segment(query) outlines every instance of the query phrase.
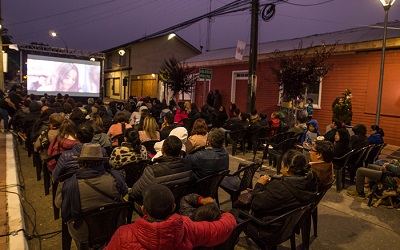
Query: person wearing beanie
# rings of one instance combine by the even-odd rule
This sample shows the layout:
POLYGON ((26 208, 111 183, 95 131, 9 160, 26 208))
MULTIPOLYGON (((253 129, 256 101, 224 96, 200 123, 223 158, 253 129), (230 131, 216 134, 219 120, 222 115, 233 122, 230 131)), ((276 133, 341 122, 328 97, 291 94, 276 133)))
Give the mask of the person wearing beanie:
POLYGON ((132 224, 122 226, 116 231, 108 244, 104 249, 109 250, 146 249, 173 249, 188 250, 199 246, 210 247, 217 245, 225 241, 231 234, 237 224, 233 215, 229 213, 222 213, 219 219, 211 222, 207 221, 193 222, 189 217, 180 215, 173 212, 175 208, 175 199, 170 189, 163 185, 157 184, 153 184, 146 187, 143 191, 143 206, 141 207, 144 217, 138 219, 132 224))

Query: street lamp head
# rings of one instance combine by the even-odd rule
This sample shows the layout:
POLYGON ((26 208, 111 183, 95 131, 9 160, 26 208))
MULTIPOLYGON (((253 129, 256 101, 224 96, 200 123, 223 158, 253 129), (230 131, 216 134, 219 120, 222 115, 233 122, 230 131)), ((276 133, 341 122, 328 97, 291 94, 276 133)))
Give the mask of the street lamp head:
POLYGON ((394 4, 395 0, 380 0, 380 1, 382 5, 385 10, 389 10, 392 5, 394 4))
POLYGON ((120 56, 124 56, 125 52, 126 51, 122 49, 121 48, 118 52, 120 56))
POLYGON ((53 37, 56 37, 57 35, 58 34, 54 31, 50 31, 50 35, 53 37))

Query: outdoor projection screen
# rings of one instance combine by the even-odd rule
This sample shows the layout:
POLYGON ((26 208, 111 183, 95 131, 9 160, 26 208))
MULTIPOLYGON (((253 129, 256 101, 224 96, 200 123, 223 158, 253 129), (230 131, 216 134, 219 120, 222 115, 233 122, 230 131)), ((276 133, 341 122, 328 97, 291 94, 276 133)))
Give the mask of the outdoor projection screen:
POLYGON ((101 69, 100 62, 97 61, 81 60, 65 58, 53 57, 34 55, 29 54, 27 61, 27 89, 29 94, 43 95, 45 93, 52 95, 56 95, 57 93, 68 94, 71 96, 94 97, 98 97, 100 92, 100 73, 101 69))

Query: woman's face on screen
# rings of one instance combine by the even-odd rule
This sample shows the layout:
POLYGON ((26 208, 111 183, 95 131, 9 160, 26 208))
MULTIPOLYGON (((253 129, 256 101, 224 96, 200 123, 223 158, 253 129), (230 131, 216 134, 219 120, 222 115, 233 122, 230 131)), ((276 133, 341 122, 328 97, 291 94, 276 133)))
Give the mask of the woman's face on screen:
POLYGON ((76 83, 78 74, 77 73, 76 71, 72 69, 68 73, 64 78, 62 81, 63 86, 62 87, 63 89, 67 91, 68 90, 76 83))

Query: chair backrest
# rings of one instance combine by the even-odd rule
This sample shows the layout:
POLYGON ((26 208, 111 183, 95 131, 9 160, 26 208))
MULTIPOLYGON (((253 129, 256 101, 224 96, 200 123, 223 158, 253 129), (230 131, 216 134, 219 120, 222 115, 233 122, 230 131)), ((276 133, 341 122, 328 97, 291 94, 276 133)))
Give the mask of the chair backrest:
POLYGON ((251 224, 256 227, 259 231, 266 230, 270 229, 271 225, 280 225, 273 234, 268 241, 269 242, 265 242, 260 238, 258 238, 258 235, 252 235, 251 237, 255 242, 258 245, 262 248, 265 248, 265 246, 276 246, 290 239, 295 232, 296 226, 302 222, 300 220, 305 218, 304 214, 311 208, 311 204, 300 207, 286 213, 278 217, 266 222, 256 218, 242 211, 241 210, 240 214, 245 216, 245 218, 252 218, 251 224))
POLYGON ((274 149, 282 152, 283 153, 284 153, 290 149, 294 148, 294 144, 296 143, 297 139, 295 138, 289 138, 282 141, 274 147, 274 149))
POLYGON ((120 202, 106 205, 84 212, 69 221, 79 225, 84 221, 88 224, 89 242, 89 247, 93 247, 97 246, 101 247, 108 243, 108 242, 119 227, 127 223, 127 215, 130 204, 129 202, 120 202))
POLYGON ((240 218, 236 218, 237 224, 236 228, 232 231, 231 235, 229 236, 227 240, 220 244, 214 247, 213 249, 219 249, 232 250, 234 249, 240 235, 250 221, 252 219, 246 219, 244 220, 240 218))
POLYGON ((252 163, 252 164, 245 166, 238 170, 239 171, 234 174, 238 173, 238 175, 240 175, 241 180, 239 188, 239 192, 241 192, 247 189, 248 188, 252 188, 252 181, 256 171, 260 166, 262 164, 258 163, 252 163))
POLYGON ((365 153, 362 160, 363 162, 361 163, 365 164, 362 166, 367 167, 368 165, 368 161, 372 151, 374 149, 375 145, 372 144, 368 146, 368 148, 365 153))
POLYGON ((141 145, 142 145, 146 148, 147 152, 152 153, 150 154, 155 154, 157 153, 155 149, 154 148, 155 143, 159 142, 159 140, 150 140, 148 141, 142 142, 141 145))
POLYGON ((334 157, 332 161, 335 169, 340 169, 348 165, 348 161, 353 154, 354 154, 355 150, 353 149, 344 155, 340 157, 334 157))
POLYGON ((182 182, 184 183, 180 183, 171 185, 165 185, 169 188, 173 194, 175 199, 176 209, 175 207, 175 212, 178 212, 179 210, 180 202, 182 198, 186 193, 186 191, 189 185, 188 183, 182 182))
POLYGON ((371 155, 373 156, 372 161, 371 163, 375 162, 378 158, 381 152, 386 145, 386 143, 382 143, 384 144, 379 144, 374 147, 374 149, 372 149, 372 152, 375 152, 373 153, 375 154, 372 153, 370 153, 374 155, 371 155))
POLYGON ((219 172, 218 172, 202 178, 202 179, 198 180, 189 187, 188 192, 189 193, 196 193, 204 197, 209 197, 216 198, 218 190, 218 188, 223 179, 229 172, 229 170, 224 170, 219 172))
POLYGON ((355 151, 349 159, 349 163, 350 163, 354 166, 358 166, 363 163, 361 161, 363 157, 364 156, 366 151, 368 150, 368 146, 361 148, 355 151))
POLYGON ((235 140, 237 141, 242 140, 246 133, 246 129, 238 129, 240 130, 231 131, 230 134, 231 139, 235 140))
POLYGON ((141 160, 137 162, 133 162, 123 165, 120 169, 125 179, 125 181, 129 188, 131 188, 137 181, 142 175, 144 170, 148 165, 152 165, 154 163, 150 160, 141 160))

